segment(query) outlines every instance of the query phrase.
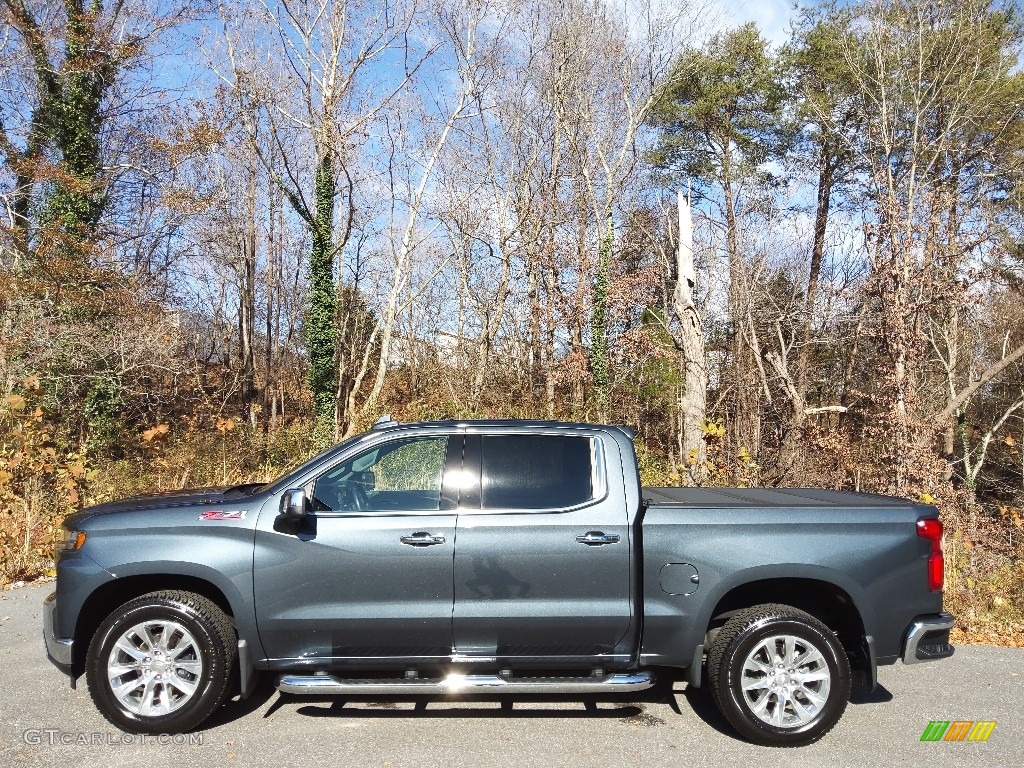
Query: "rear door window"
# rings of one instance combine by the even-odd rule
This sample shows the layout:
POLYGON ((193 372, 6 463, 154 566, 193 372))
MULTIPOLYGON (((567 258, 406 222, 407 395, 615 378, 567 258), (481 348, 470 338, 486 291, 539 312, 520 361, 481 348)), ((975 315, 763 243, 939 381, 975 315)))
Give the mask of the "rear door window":
POLYGON ((559 509, 577 506, 603 496, 603 479, 600 472, 599 442, 589 437, 546 435, 484 435, 481 441, 481 508, 486 509, 559 509))

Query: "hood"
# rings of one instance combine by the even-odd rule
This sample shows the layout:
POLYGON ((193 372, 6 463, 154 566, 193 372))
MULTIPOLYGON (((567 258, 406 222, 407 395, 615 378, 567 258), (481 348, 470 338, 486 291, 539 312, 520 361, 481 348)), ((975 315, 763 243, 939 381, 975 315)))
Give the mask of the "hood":
POLYGON ((215 505, 225 501, 232 501, 251 495, 264 484, 251 483, 240 485, 166 491, 140 495, 87 507, 67 517, 64 524, 67 528, 72 529, 87 518, 102 514, 140 510, 165 509, 192 506, 202 506, 215 505))

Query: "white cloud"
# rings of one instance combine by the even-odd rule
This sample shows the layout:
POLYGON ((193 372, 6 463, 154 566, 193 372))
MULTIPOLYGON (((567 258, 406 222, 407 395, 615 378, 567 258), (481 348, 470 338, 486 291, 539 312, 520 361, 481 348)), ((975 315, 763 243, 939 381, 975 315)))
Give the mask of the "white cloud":
POLYGON ((795 13, 792 0, 603 0, 607 7, 622 18, 631 34, 642 40, 649 31, 647 25, 649 19, 663 20, 679 13, 690 25, 691 39, 700 45, 716 33, 739 26, 748 22, 755 22, 762 34, 772 45, 777 46, 787 41, 789 24, 795 13))
POLYGON ((786 41, 789 24, 795 13, 791 0, 712 0, 720 8, 721 18, 726 26, 737 26, 752 21, 756 23, 762 35, 774 45, 778 45, 786 41))

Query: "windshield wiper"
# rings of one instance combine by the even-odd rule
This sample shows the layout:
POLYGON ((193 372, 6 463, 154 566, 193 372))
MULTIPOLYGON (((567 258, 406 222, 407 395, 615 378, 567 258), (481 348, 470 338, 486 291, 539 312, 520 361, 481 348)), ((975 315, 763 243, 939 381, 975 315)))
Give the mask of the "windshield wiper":
POLYGON ((266 484, 264 483, 245 483, 230 487, 223 492, 224 498, 238 498, 253 495, 259 489, 263 488, 266 484))

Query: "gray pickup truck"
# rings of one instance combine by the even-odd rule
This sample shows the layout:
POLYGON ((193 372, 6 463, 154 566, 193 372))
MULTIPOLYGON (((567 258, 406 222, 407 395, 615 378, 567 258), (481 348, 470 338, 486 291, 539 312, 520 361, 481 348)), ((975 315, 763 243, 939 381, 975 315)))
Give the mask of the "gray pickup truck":
POLYGON ((341 443, 269 484, 141 497, 90 507, 68 518, 57 562, 56 592, 45 600, 44 637, 49 658, 74 681, 85 673, 95 705, 118 728, 139 733, 173 733, 198 727, 228 696, 248 696, 260 671, 275 673, 279 691, 304 695, 518 693, 594 694, 637 691, 654 685, 656 674, 706 686, 723 714, 744 737, 762 744, 792 746, 817 740, 840 720, 854 684, 875 686, 877 666, 947 658, 953 617, 942 612, 942 527, 934 507, 882 496, 807 489, 641 488, 630 430, 621 427, 541 421, 447 421, 407 424, 382 419, 372 430, 341 443))

